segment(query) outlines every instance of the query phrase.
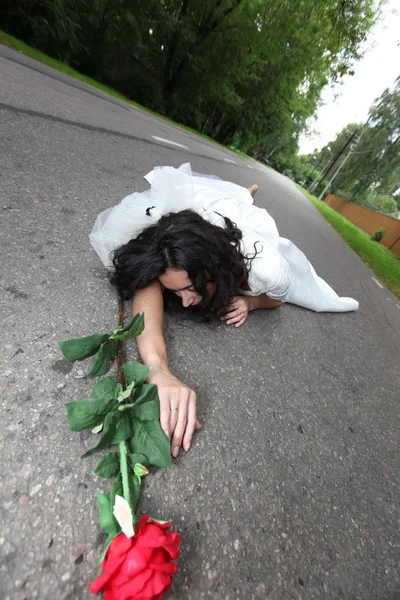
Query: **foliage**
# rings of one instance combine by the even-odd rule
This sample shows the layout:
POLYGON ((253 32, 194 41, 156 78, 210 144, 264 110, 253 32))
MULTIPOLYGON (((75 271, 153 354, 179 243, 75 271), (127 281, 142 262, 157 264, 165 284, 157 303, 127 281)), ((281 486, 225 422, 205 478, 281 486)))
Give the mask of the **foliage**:
POLYGON ((385 229, 378 229, 371 238, 373 241, 380 242, 382 238, 383 238, 385 233, 385 229))
POLYGON ((299 187, 302 192, 314 205, 325 218, 345 240, 350 246, 367 264, 386 285, 393 293, 400 297, 400 261, 398 257, 382 245, 374 243, 369 236, 324 202, 319 200, 303 188, 299 187))
POLYGON ((389 214, 396 212, 397 208, 397 203, 393 196, 388 194, 380 194, 373 190, 367 189, 363 194, 358 197, 357 202, 363 206, 378 211, 382 213, 389 214))
POLYGON ((103 375, 107 372, 111 361, 116 357, 117 351, 117 342, 133 339, 143 331, 144 325, 144 319, 143 315, 136 315, 124 326, 118 327, 109 334, 95 334, 81 338, 68 340, 60 343, 60 348, 64 356, 68 362, 81 361, 96 354, 94 362, 90 371, 85 377, 91 378, 103 375))
POLYGON ((313 180, 319 173, 319 171, 315 170, 311 155, 292 155, 288 157, 279 151, 275 156, 273 162, 276 169, 299 183, 301 182, 304 184, 308 181, 313 180))
POLYGON ((3 28, 38 49, 58 58, 65 60, 71 59, 74 53, 82 49, 79 39, 79 22, 76 18, 73 2, 60 0, 6 0, 2 3, 1 22, 3 28))
POLYGON ((200 131, 225 144, 232 144, 255 157, 266 156, 278 165, 287 157, 296 153, 298 137, 308 117, 315 112, 323 86, 351 71, 353 62, 359 58, 361 47, 377 16, 375 0, 361 0, 345 3, 340 0, 304 0, 294 4, 289 0, 213 0, 205 3, 200 0, 138 0, 134 3, 128 0, 4 0, 3 27, 41 50, 68 62, 82 72, 114 87, 130 98, 200 131))
MULTIPOLYGON (((396 81, 392 89, 386 89, 370 108, 367 124, 350 124, 343 129, 333 141, 327 145, 317 154, 316 159, 321 165, 329 164, 338 154, 353 133, 357 130, 357 145, 352 148, 348 159, 330 186, 330 191, 335 194, 358 203, 369 208, 388 214, 395 213, 398 209, 400 202, 400 198, 396 199, 393 195, 400 187, 400 76, 396 81)), ((341 163, 341 157, 336 165, 335 170, 341 163)), ((343 156, 349 153, 346 151, 343 156)))
MULTIPOLYGON (((77 432, 89 429, 99 433, 97 443, 89 450, 83 454, 82 459, 111 446, 118 446, 101 457, 94 471, 97 476, 107 479, 115 478, 109 496, 99 493, 98 502, 100 510, 99 519, 102 528, 108 536, 107 545, 122 531, 116 515, 116 499, 123 497, 130 507, 134 527, 136 510, 139 501, 141 478, 149 473, 148 466, 171 466, 171 458, 169 441, 162 429, 159 421, 160 413, 158 393, 156 385, 144 383, 150 369, 139 363, 127 362, 119 367, 120 381, 115 377, 105 377, 98 382, 93 389, 90 398, 66 403, 67 421, 70 429, 77 432)), ((134 338, 142 332, 144 327, 144 314, 134 316, 125 326, 119 326, 110 334, 94 334, 61 342, 60 348, 64 356, 69 362, 80 361, 96 354, 94 366, 107 344, 115 344, 134 338)), ((108 356, 104 366, 104 372, 108 371, 110 361, 108 356)), ((93 367, 88 376, 94 377, 93 367)))

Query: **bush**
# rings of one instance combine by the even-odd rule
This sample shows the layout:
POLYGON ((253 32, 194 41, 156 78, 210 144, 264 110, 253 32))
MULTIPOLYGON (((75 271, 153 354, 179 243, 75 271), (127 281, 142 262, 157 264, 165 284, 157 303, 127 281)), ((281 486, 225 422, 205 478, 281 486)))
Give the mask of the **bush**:
POLYGON ((383 237, 385 233, 385 229, 378 229, 371 238, 373 241, 380 242, 383 237))

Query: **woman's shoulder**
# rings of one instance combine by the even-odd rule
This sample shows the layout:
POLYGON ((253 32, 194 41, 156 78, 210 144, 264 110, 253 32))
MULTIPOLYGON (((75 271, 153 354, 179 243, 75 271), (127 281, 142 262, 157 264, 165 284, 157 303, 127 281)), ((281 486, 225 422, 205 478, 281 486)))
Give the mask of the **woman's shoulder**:
POLYGON ((254 295, 258 295, 265 293, 270 297, 274 299, 284 301, 287 295, 291 278, 291 274, 289 264, 279 251, 276 246, 267 239, 258 239, 254 234, 249 236, 245 233, 243 237, 242 252, 250 259, 250 268, 248 276, 248 284, 254 295))

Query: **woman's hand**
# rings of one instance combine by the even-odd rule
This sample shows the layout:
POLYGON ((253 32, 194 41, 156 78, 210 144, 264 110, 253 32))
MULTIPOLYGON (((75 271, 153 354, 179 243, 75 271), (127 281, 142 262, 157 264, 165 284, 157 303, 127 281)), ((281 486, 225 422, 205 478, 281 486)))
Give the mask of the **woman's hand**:
POLYGON ((178 454, 181 444, 185 451, 189 450, 194 431, 200 429, 201 426, 196 417, 196 393, 178 379, 169 371, 161 367, 159 368, 152 368, 146 381, 157 385, 160 402, 160 422, 163 429, 167 436, 171 441, 171 453, 175 458, 178 454))
POLYGON ((277 308, 283 304, 280 300, 275 300, 264 294, 257 296, 240 296, 234 297, 232 302, 228 309, 226 314, 221 318, 228 324, 235 324, 235 328, 241 326, 246 320, 249 312, 253 310, 277 308))
POLYGON ((228 324, 235 324, 235 327, 239 327, 246 321, 249 311, 253 310, 252 301, 251 303, 252 297, 244 296, 238 296, 234 297, 230 306, 228 307, 226 315, 223 316, 221 320, 223 320, 228 324))

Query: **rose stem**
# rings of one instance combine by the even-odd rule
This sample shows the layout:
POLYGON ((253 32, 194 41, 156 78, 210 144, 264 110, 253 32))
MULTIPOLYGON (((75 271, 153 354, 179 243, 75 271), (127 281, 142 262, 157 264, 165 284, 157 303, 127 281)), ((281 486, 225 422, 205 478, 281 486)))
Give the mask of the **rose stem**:
POLYGON ((124 498, 132 508, 130 494, 128 475, 127 453, 125 441, 119 443, 120 461, 120 469, 122 477, 123 490, 123 494, 124 498))
MULTIPOLYGON (((125 389, 125 379, 123 371, 122 366, 124 362, 123 343, 120 339, 117 342, 117 355, 116 353, 117 371, 118 379, 121 384, 125 389)), ((124 324, 124 303, 118 290, 118 312, 119 318, 118 325, 122 327, 124 324)))

